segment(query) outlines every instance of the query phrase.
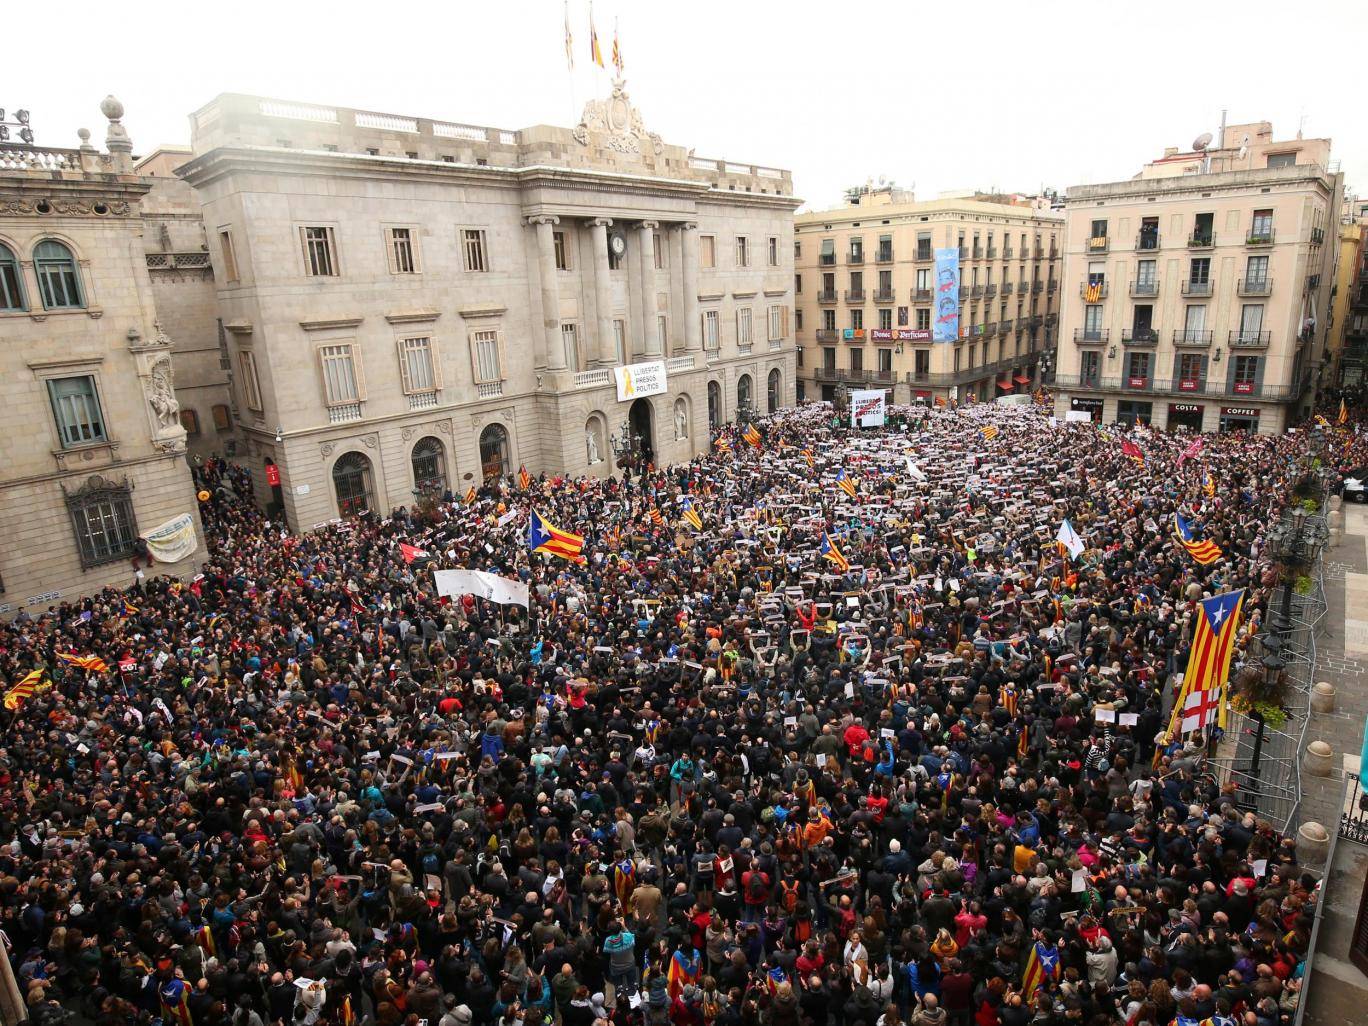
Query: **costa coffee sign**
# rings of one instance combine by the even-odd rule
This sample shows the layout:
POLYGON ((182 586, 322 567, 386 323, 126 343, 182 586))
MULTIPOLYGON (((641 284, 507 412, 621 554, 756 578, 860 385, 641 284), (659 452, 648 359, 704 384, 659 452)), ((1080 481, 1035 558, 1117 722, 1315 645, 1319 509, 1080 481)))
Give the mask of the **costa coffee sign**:
POLYGON ((1148 383, 1148 379, 1144 377, 1128 377, 1127 381, 1128 387, 1136 389, 1142 389, 1146 387, 1148 383))
POLYGON ((1202 412, 1202 406, 1195 404, 1170 404, 1169 408, 1171 413, 1198 413, 1202 412))
POLYGON ((1182 391, 1195 391, 1199 390, 1199 381, 1196 379, 1180 379, 1178 388, 1182 391))
POLYGON ((1224 415, 1228 415, 1259 418, 1260 412, 1259 408, 1245 407, 1222 407, 1220 412, 1224 415))

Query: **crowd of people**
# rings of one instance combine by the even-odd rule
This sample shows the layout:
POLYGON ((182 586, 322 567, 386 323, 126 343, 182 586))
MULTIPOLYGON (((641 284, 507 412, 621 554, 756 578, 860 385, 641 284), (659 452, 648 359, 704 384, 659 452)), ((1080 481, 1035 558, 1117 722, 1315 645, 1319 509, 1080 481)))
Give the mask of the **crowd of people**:
POLYGON ((0 916, 15 977, 32 1022, 206 1026, 396 1026, 672 1024, 676 1026, 1170 1026, 1275 1026, 1296 1008, 1315 882, 1297 867, 1294 847, 1203 770, 1204 740, 1167 732, 1171 682, 1188 661, 1196 601, 1246 588, 1236 669, 1259 627, 1275 576, 1263 543, 1297 481, 1315 462, 1366 463, 1357 433, 1332 425, 1275 435, 1186 436, 1057 422, 1036 408, 897 409, 891 425, 856 432, 818 403, 762 420, 755 444, 726 427, 706 456, 629 478, 494 480, 479 491, 297 535, 261 514, 244 471, 218 460, 196 469, 209 558, 193 581, 148 575, 129 588, 22 614, 0 628, 0 678, 39 684, 6 713, 0 761, 0 916), (485 570, 529 585, 529 607, 435 593, 433 569, 485 570), (531 511, 585 540, 580 562, 529 552, 531 511), (1225 554, 1203 567, 1174 542, 1170 526, 1178 510, 1225 554), (1070 555, 1055 540, 1066 519, 1085 547, 1070 555), (847 565, 822 555, 824 534, 847 565), (702 529, 680 516, 687 497, 702 529))

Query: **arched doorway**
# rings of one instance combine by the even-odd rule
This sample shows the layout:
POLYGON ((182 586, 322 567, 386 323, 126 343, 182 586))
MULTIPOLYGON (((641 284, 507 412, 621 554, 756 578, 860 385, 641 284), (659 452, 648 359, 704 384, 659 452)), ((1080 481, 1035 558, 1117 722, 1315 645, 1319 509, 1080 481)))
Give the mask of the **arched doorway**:
POLYGON ((333 468, 332 475, 340 515, 345 516, 359 515, 370 511, 373 507, 371 463, 367 457, 358 452, 348 452, 338 459, 333 468))
POLYGON ((782 396, 782 384, 781 373, 778 368, 774 368, 769 373, 767 381, 767 411, 771 414, 776 413, 780 407, 782 396))
POLYGON ((633 402, 629 412, 629 428, 639 460, 639 465, 642 469, 655 462, 653 419, 653 409, 649 399, 640 398, 633 402))
POLYGON ((445 469, 444 446, 440 440, 430 435, 419 440, 412 450, 411 461, 415 494, 420 497, 439 497, 448 489, 445 469))
POLYGON ((479 446, 483 480, 494 479, 506 474, 511 463, 511 455, 507 430, 500 424, 495 423, 487 426, 480 435, 479 446))
POLYGON ((754 411, 752 405, 752 380, 749 374, 743 374, 737 381, 737 399, 738 415, 753 415, 754 411))
POLYGON ((720 428, 722 421, 722 397, 720 385, 717 381, 709 381, 707 388, 708 414, 710 430, 715 431, 720 428))

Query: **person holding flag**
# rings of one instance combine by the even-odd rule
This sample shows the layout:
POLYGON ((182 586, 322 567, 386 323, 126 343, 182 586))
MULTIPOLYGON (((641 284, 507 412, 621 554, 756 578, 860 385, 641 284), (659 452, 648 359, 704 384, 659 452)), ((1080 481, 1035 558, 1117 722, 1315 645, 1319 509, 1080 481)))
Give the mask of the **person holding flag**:
POLYGON ((1042 930, 1036 930, 1033 942, 1028 950, 1027 960, 1022 974, 1022 988, 1029 1000, 1033 1002, 1037 991, 1048 983, 1060 980, 1062 969, 1058 948, 1051 940, 1051 935, 1042 930))
POLYGON ((838 471, 836 479, 836 483, 850 498, 855 499, 857 496, 858 487, 855 481, 849 476, 844 467, 840 467, 838 471))
POLYGON ((1204 566, 1209 565, 1224 558, 1222 550, 1210 540, 1197 540, 1190 523, 1180 513, 1175 511, 1174 516, 1174 536, 1179 545, 1199 564, 1204 566))
POLYGON ((686 497, 681 503, 681 518, 691 527, 696 531, 701 531, 704 525, 701 517, 694 506, 693 500, 686 497))
POLYGON ((528 547, 532 552, 551 555, 574 562, 583 560, 584 536, 562 530, 549 523, 535 509, 530 515, 528 535, 528 547))
POLYGON ((834 565, 842 572, 848 572, 850 568, 850 563, 832 538, 829 532, 824 531, 819 546, 819 554, 834 565))

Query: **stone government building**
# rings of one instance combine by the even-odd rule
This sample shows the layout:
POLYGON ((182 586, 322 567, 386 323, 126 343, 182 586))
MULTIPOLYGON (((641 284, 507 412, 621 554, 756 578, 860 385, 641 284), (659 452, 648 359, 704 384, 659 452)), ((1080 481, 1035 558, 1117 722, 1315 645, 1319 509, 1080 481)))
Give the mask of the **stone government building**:
POLYGON ((462 492, 485 477, 518 471, 608 475, 626 461, 682 462, 708 449, 710 426, 793 403, 793 185, 788 171, 697 157, 650 134, 618 81, 608 99, 589 103, 576 129, 541 126, 512 131, 234 94, 221 95, 192 115, 192 157, 175 171, 200 199, 231 391, 232 434, 262 496, 283 506, 293 527, 304 530, 364 508, 385 512, 427 492, 462 492))
POLYGON ((111 96, 101 105, 108 122, 106 152, 98 151, 83 128, 78 149, 0 142, 0 404, 0 615, 48 605, 111 585, 126 586, 134 580, 130 560, 137 539, 174 520, 182 525, 176 558, 158 565, 158 571, 184 575, 198 566, 203 554, 196 499, 186 465, 186 433, 181 425, 171 337, 160 320, 143 252, 141 208, 151 184, 134 170, 129 139, 121 123, 123 107, 111 96))

